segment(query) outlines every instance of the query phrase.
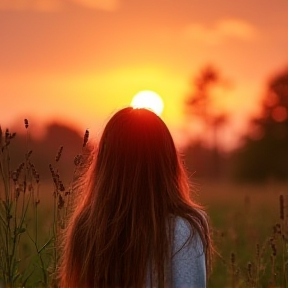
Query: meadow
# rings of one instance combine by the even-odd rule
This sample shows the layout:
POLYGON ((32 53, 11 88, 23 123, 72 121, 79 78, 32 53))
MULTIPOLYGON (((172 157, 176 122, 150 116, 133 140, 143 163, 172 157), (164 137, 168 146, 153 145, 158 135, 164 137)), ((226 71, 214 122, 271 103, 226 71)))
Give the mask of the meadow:
POLYGON ((210 216, 213 229, 213 235, 215 247, 214 268, 209 280, 209 287, 271 287, 288 287, 288 209, 287 205, 288 201, 288 189, 287 184, 270 182, 256 185, 236 185, 232 183, 204 183, 198 186, 197 198, 205 206, 207 211, 210 216))
MULTIPOLYGON (((241 287, 288 288, 288 183, 276 183, 272 181, 256 185, 249 185, 230 183, 212 183, 207 180, 194 180, 192 196, 197 201, 204 205, 210 217, 215 247, 214 267, 208 282, 208 288, 236 288, 241 287)), ((1 132, 0 181, 0 287, 57 287, 57 281, 55 275, 60 252, 59 245, 59 236, 66 227, 70 209, 71 197, 76 197, 73 185, 75 179, 79 177, 78 170, 84 162, 82 161, 85 153, 77 155, 74 160, 75 169, 70 182, 62 182, 61 173, 58 168, 58 164, 61 159, 62 147, 56 154, 49 167, 51 175, 50 179, 42 180, 33 163, 29 144, 24 152, 23 162, 12 172, 9 162, 12 157, 9 152, 9 147, 15 135, 7 130, 1 132)), ((83 148, 84 149, 89 136, 85 133, 83 148)))

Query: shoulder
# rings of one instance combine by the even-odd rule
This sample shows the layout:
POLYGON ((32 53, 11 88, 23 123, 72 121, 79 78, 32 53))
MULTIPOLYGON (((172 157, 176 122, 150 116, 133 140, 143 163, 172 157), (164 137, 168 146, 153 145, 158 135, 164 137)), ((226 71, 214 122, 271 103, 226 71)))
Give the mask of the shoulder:
POLYGON ((205 254, 203 250, 203 245, 199 234, 196 229, 192 227, 188 220, 184 219, 180 217, 175 217, 174 222, 174 237, 172 245, 173 245, 171 263, 171 277, 170 281, 171 285, 169 287, 177 288, 181 288, 185 287, 190 288, 202 288, 206 287, 206 277, 205 254))
POLYGON ((195 228, 191 226, 191 224, 185 219, 181 217, 177 216, 176 215, 174 222, 174 239, 173 244, 174 248, 173 250, 174 254, 178 252, 183 249, 194 250, 195 253, 199 254, 203 253, 203 248, 202 241, 199 234, 195 228))
POLYGON ((180 234, 190 235, 192 231, 192 228, 189 222, 185 219, 179 216, 176 216, 174 222, 175 227, 174 225, 175 232, 182 233, 180 234))

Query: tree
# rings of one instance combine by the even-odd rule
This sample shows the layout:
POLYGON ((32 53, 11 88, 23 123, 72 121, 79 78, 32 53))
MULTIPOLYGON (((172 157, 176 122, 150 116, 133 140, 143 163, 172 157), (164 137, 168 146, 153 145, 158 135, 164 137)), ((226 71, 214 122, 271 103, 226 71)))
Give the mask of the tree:
MULTIPOLYGON (((204 155, 213 155, 207 159, 203 159, 203 162, 211 163, 209 169, 207 166, 207 172, 212 166, 212 170, 209 174, 214 177, 218 177, 219 173, 219 130, 227 121, 228 117, 226 113, 215 109, 215 96, 213 93, 213 89, 218 86, 223 86, 223 80, 218 71, 213 66, 209 65, 202 70, 192 83, 193 83, 192 92, 188 94, 185 103, 185 109, 189 119, 198 122, 201 126, 206 136, 210 137, 210 139, 204 139, 212 141, 212 153, 201 153, 204 155)), ((194 145, 199 151, 199 143, 194 145)), ((190 151, 191 147, 189 147, 190 151)))
POLYGON ((236 175, 238 179, 253 181, 262 181, 266 179, 284 180, 288 180, 288 69, 283 72, 275 76, 268 84, 267 89, 260 103, 261 107, 259 115, 255 117, 251 120, 251 124, 252 132, 245 136, 243 146, 236 154, 236 175))

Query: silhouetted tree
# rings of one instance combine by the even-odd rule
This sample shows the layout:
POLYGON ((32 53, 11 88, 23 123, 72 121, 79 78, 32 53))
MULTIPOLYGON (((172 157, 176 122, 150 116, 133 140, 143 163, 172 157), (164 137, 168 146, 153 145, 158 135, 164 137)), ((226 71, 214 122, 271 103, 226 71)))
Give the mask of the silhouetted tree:
POLYGON ((267 90, 261 101, 261 111, 259 116, 253 118, 251 122, 252 132, 244 138, 244 146, 236 153, 236 175, 238 179, 254 181, 262 181, 267 179, 284 180, 288 180, 288 70, 275 76, 268 84, 267 90))
MULTIPOLYGON (((210 176, 219 177, 219 129, 227 122, 228 114, 216 110, 215 108, 213 90, 216 86, 223 85, 223 80, 220 76, 219 72, 213 67, 208 65, 202 70, 192 83, 192 92, 187 97, 185 103, 185 111, 191 121, 195 120, 201 125, 206 137, 211 135, 212 139, 212 152, 202 152, 203 158, 200 162, 207 163, 207 172, 210 176)), ((199 143, 195 143, 195 152, 200 150, 201 146, 199 143)), ((189 146, 189 153, 193 154, 193 147, 189 146)), ((203 168, 199 169, 204 172, 203 168)))

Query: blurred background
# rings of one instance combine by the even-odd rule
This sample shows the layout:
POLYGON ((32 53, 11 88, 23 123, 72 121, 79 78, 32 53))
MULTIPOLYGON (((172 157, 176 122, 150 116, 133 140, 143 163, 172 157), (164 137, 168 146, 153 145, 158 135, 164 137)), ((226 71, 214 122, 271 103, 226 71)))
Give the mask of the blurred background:
POLYGON ((288 35, 288 2, 284 0, 229 1, 225 0, 212 1, 204 0, 65 0, 0 0, 0 125, 18 131, 18 141, 24 131, 23 118, 29 118, 31 136, 39 164, 46 163, 39 158, 49 156, 50 150, 55 154, 58 146, 66 144, 66 150, 71 150, 87 128, 96 141, 107 120, 116 110, 130 104, 134 95, 141 90, 153 90, 162 97, 164 104, 163 119, 169 127, 180 150, 184 153, 187 166, 196 179, 206 178, 247 181, 288 180, 288 35), (48 152, 43 155, 43 149, 48 152))

